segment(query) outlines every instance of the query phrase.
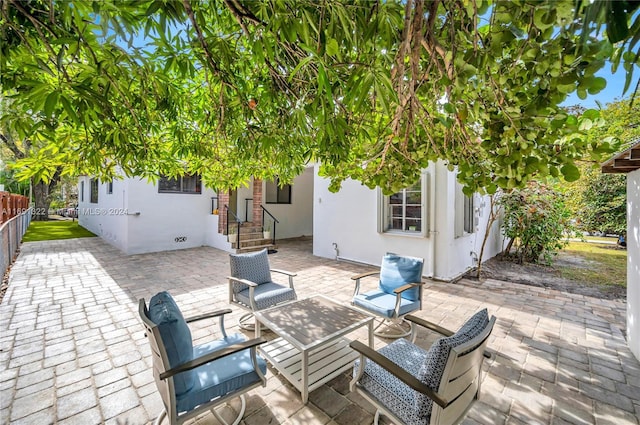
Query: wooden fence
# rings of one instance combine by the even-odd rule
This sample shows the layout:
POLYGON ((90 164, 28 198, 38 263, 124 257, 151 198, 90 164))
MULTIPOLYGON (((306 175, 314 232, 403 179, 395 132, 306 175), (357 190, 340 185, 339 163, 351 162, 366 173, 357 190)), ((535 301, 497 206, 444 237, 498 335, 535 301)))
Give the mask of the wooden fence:
POLYGON ((29 198, 25 196, 14 194, 7 192, 0 192, 0 199, 2 207, 2 217, 0 223, 1 224, 5 223, 12 218, 21 214, 29 209, 29 198))
POLYGON ((12 194, 5 192, 0 192, 0 199, 2 206, 2 222, 0 222, 0 270, 2 277, 15 258, 16 252, 31 221, 32 215, 32 211, 29 207, 29 199, 24 196, 12 194))

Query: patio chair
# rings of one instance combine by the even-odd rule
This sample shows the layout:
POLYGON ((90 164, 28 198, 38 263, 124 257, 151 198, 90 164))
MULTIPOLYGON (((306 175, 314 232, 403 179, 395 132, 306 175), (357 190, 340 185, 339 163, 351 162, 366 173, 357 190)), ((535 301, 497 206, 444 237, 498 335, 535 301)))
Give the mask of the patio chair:
POLYGON ((352 304, 382 319, 375 329, 374 334, 386 338, 398 338, 410 335, 411 327, 402 319, 405 315, 420 310, 422 306, 423 281, 421 281, 424 260, 420 258, 399 255, 388 253, 382 259, 380 270, 365 273, 354 276, 350 279, 355 280, 355 287, 352 304), (366 277, 379 275, 378 288, 361 294, 361 280, 366 277))
POLYGON ((249 311, 248 313, 240 317, 238 323, 241 328, 250 330, 254 328, 254 324, 249 322, 253 316, 253 312, 271 307, 279 303, 296 300, 297 296, 294 288, 293 279, 297 274, 282 270, 270 268, 267 249, 256 252, 237 254, 230 254, 230 264, 231 274, 228 278, 229 282, 229 302, 249 311), (288 285, 277 283, 272 280, 271 272, 282 274, 288 277, 288 285))
POLYGON ((266 385, 266 362, 256 354, 256 347, 266 341, 262 338, 247 340, 240 334, 227 335, 224 326, 224 315, 232 311, 227 309, 185 319, 170 294, 166 292, 160 292, 152 297, 148 309, 144 299, 139 299, 139 313, 151 347, 154 378, 163 402, 164 408, 153 424, 159 425, 167 415, 171 424, 180 424, 209 409, 222 424, 227 424, 215 408, 235 397, 240 397, 241 403, 240 411, 232 425, 237 425, 243 417, 246 406, 245 393, 253 388, 266 385), (219 317, 220 330, 222 338, 204 344, 193 346, 190 330, 187 323, 214 317, 219 317))
POLYGON ((455 424, 461 422, 480 393, 480 376, 483 359, 491 355, 484 350, 496 319, 494 315, 490 320, 486 308, 475 314, 455 333, 411 315, 406 316, 406 320, 435 331, 445 336, 438 339, 426 350, 414 344, 416 335, 415 328, 410 341, 399 339, 377 351, 358 341, 350 343, 351 347, 360 353, 360 359, 355 362, 351 391, 356 391, 376 407, 375 425, 382 413, 398 424, 455 424))

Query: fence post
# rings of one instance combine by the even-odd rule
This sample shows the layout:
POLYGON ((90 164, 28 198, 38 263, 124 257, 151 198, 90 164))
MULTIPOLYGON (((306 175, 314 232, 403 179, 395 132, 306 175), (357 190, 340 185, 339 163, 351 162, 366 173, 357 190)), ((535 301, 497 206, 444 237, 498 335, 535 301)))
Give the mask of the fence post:
POLYGON ((1 271, 3 275, 12 263, 22 238, 30 223, 31 219, 32 209, 30 208, 24 210, 19 214, 11 218, 6 222, 0 225, 0 258, 2 269, 1 271))

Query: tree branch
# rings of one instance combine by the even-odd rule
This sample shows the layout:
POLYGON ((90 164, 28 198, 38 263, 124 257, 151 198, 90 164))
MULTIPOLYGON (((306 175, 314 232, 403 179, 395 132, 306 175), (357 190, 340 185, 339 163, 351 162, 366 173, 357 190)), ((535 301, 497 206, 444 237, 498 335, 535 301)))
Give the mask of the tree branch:
POLYGON ((221 77, 222 72, 214 60, 207 43, 202 32, 202 31, 195 18, 194 12, 191 5, 190 0, 183 0, 183 4, 196 33, 201 46, 203 48, 204 54, 208 64, 217 76, 221 77))
POLYGON ((9 149, 17 159, 22 159, 26 157, 26 153, 20 150, 13 139, 10 133, 7 132, 6 134, 0 132, 0 139, 9 149))

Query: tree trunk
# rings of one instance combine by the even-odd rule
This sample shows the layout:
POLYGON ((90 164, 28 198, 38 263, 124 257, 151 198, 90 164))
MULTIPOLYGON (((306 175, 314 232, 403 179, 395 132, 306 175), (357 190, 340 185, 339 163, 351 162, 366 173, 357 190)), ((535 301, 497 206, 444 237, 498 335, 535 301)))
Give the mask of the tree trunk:
POLYGON ((61 168, 58 168, 51 180, 48 184, 41 181, 37 182, 38 183, 32 181, 34 200, 34 221, 48 221, 49 209, 51 201, 50 196, 60 180, 61 168))
POLYGON ((492 227, 496 220, 499 218, 501 207, 498 201, 499 193, 495 193, 490 196, 490 209, 489 216, 485 230, 485 232, 478 259, 478 263, 476 276, 479 280, 481 276, 482 266, 482 261, 487 241, 492 227))
POLYGON ((50 204, 49 190, 49 186, 43 182, 33 183, 33 192, 35 205, 34 206, 34 221, 44 221, 48 220, 48 212, 50 204))
POLYGON ((508 256, 510 252, 515 239, 511 239, 508 243, 506 248, 504 249, 503 253, 503 257, 508 256))

